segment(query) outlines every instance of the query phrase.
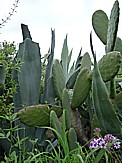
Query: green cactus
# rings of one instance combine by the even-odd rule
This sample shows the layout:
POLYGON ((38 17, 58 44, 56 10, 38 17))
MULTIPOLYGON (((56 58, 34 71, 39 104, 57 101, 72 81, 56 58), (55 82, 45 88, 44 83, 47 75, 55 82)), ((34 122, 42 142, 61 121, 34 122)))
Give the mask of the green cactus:
POLYGON ((122 130, 121 132, 122 125, 119 120, 115 112, 112 104, 109 98, 108 92, 105 84, 102 79, 97 63, 96 58, 96 56, 92 50, 93 54, 94 60, 94 71, 92 85, 92 92, 93 104, 96 114, 96 115, 101 127, 108 133, 110 133, 114 135, 116 135, 120 138, 122 138, 122 130))
POLYGON ((102 77, 102 78, 104 81, 105 82, 109 81, 116 76, 120 68, 122 61, 121 55, 120 52, 112 51, 114 52, 110 52, 103 56, 98 63, 98 68, 99 66, 100 73, 102 77))
POLYGON ((70 128, 68 132, 68 139, 69 147, 70 151, 72 151, 78 148, 77 139, 77 135, 74 128, 70 128))
POLYGON ((92 62, 90 56, 88 52, 86 52, 83 56, 81 60, 81 68, 80 66, 81 69, 85 67, 87 67, 90 71, 91 69, 92 62))
POLYGON ((56 130, 58 135, 59 133, 62 138, 63 136, 63 132, 61 127, 61 123, 58 118, 55 112, 55 111, 52 110, 50 113, 50 126, 55 129, 55 132, 56 130))
POLYGON ((119 4, 118 0, 116 0, 111 11, 111 13, 108 25, 107 40, 106 51, 107 53, 113 51, 114 49, 116 39, 117 35, 118 28, 119 18, 119 9, 120 11, 119 7, 119 4))
POLYGON ((71 109, 69 95, 67 90, 65 89, 63 90, 62 101, 62 106, 64 110, 65 108, 65 122, 66 130, 70 129, 71 125, 71 109))
POLYGON ((92 18, 92 25, 95 32, 100 39, 102 41, 104 45, 108 45, 106 47, 106 51, 107 53, 114 50, 114 51, 118 51, 120 52, 122 51, 121 49, 120 42, 119 38, 116 39, 117 32, 118 28, 119 18, 119 4, 118 0, 116 0, 111 11, 110 20, 108 18, 105 12, 101 10, 98 10, 93 13, 92 18))
POLYGON ((41 127, 42 126, 49 126, 50 122, 50 113, 52 110, 56 112, 57 116, 60 117, 62 113, 62 108, 58 106, 50 106, 45 104, 45 105, 40 104, 38 105, 28 106, 28 107, 21 109, 18 113, 18 114, 20 121, 22 121, 25 125, 34 127, 37 126, 41 127))
POLYGON ((60 99, 62 98, 62 94, 63 90, 65 87, 65 79, 64 75, 63 70, 60 63, 59 64, 59 60, 56 59, 54 62, 53 69, 53 73, 54 85, 57 97, 60 99))
POLYGON ((95 32, 104 45, 108 44, 107 43, 107 37, 108 23, 108 18, 105 12, 101 10, 98 10, 94 12, 92 16, 92 25, 95 32))
POLYGON ((121 92, 118 94, 117 95, 115 100, 117 105, 121 112, 122 114, 122 92, 121 92))
POLYGON ((83 103, 87 97, 89 92, 91 88, 91 80, 89 78, 89 69, 87 69, 86 67, 82 69, 81 70, 77 77, 74 87, 72 100, 71 104, 71 108, 74 109, 75 109, 83 103))
MULTIPOLYGON (((114 49, 114 51, 119 51, 121 54, 122 56, 122 40, 118 37, 117 37, 114 49)), ((122 62, 121 65, 120 69, 118 73, 120 75, 122 75, 122 62)))
POLYGON ((117 37, 115 44, 114 51, 119 51, 122 55, 122 42, 121 38, 117 37))

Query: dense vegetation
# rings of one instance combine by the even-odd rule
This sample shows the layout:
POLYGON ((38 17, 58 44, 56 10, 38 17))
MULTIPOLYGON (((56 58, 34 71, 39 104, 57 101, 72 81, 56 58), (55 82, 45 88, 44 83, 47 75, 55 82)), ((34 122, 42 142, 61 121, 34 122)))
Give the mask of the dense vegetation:
POLYGON ((90 44, 93 57, 93 61, 92 61, 88 52, 82 55, 82 51, 80 50, 79 55, 73 65, 70 65, 72 54, 72 49, 69 53, 67 42, 67 36, 65 37, 60 60, 54 59, 55 37, 55 31, 51 29, 51 47, 47 54, 43 57, 41 56, 39 44, 32 41, 32 37, 27 25, 21 24, 23 38, 23 42, 19 44, 19 48, 17 51, 14 41, 13 43, 3 42, 0 51, 0 158, 2 163, 6 162, 23 163, 37 162, 44 163, 48 162, 67 163, 88 163, 92 162, 96 163, 101 162, 118 162, 118 163, 122 161, 122 84, 122 40, 117 35, 119 20, 119 14, 120 10, 118 1, 116 0, 112 8, 110 18, 108 18, 105 12, 101 10, 95 11, 92 16, 92 22, 93 28, 97 35, 105 46, 105 54, 97 63, 96 54, 93 47, 92 34, 90 34, 90 44))

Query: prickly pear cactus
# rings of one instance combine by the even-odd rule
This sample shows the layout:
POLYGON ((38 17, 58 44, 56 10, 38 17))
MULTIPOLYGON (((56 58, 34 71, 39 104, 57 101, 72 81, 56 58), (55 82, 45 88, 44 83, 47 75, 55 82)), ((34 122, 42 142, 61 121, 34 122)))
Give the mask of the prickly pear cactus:
POLYGON ((117 95, 115 100, 117 105, 121 112, 122 115, 122 92, 121 92, 118 94, 117 95))
POLYGON ((56 113, 54 113, 56 112, 52 110, 50 113, 50 126, 55 129, 58 133, 58 135, 59 133, 62 138, 63 136, 63 132, 61 127, 61 123, 58 118, 56 113))
POLYGON ((119 9, 120 11, 119 7, 119 3, 118 0, 116 0, 111 11, 111 13, 108 25, 107 37, 107 41, 106 50, 107 53, 113 51, 114 49, 116 39, 117 35, 118 28, 119 18, 119 9))
POLYGON ((121 127, 122 129, 122 124, 119 120, 115 112, 112 104, 109 98, 108 90, 107 89, 105 84, 102 79, 97 63, 95 54, 93 54, 94 60, 94 71, 92 83, 92 92, 93 104, 97 118, 101 127, 108 133, 110 133, 114 135, 116 135, 120 138, 122 138, 122 132, 121 127))
POLYGON ((38 105, 28 106, 28 107, 21 109, 18 113, 18 114, 20 121, 22 121, 25 125, 29 126, 33 126, 33 127, 37 126, 41 127, 39 126, 49 126, 50 122, 50 113, 52 110, 56 112, 57 116, 60 117, 62 113, 62 108, 58 106, 50 106, 45 104, 45 105, 40 104, 38 105))
POLYGON ((88 75, 89 73, 89 69, 85 68, 83 68, 78 75, 74 86, 73 95, 71 104, 71 108, 74 109, 75 109, 83 103, 87 97, 89 92, 91 88, 91 80, 90 80, 88 75))
POLYGON ((65 88, 63 91, 62 98, 62 106, 65 111, 65 120, 66 130, 70 129, 71 125, 71 108, 69 96, 68 92, 65 88))
POLYGON ((81 68, 80 66, 81 69, 85 67, 89 69, 90 71, 91 69, 92 62, 90 56, 88 52, 86 52, 83 56, 81 62, 81 68))
POLYGON ((114 51, 112 52, 110 52, 103 56, 98 63, 98 68, 99 66, 100 73, 102 77, 102 78, 105 82, 109 81, 116 76, 121 66, 122 61, 122 57, 120 53, 121 52, 114 51))
POLYGON ((108 18, 105 12, 101 10, 98 10, 94 12, 92 16, 92 25, 95 32, 104 45, 108 44, 107 43, 107 37, 108 23, 108 18))
POLYGON ((70 128, 68 132, 68 137, 69 147, 70 151, 74 150, 78 148, 77 139, 77 135, 74 128, 70 128))

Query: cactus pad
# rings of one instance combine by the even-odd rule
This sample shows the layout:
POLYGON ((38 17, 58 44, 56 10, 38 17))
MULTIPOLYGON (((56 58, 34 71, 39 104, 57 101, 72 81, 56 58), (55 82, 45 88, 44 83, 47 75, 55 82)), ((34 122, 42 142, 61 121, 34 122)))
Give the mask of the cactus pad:
POLYGON ((90 71, 86 68, 83 68, 78 75, 75 83, 74 88, 73 96, 71 104, 71 108, 74 109, 81 105, 85 100, 86 99, 89 92, 91 88, 91 81, 88 76, 89 72, 90 71))
POLYGON ((65 119, 66 129, 70 129, 71 125, 71 109, 69 95, 67 90, 65 88, 63 91, 62 102, 62 106, 64 110, 65 108, 65 119))
POLYGON ((108 18, 105 12, 101 10, 98 10, 94 12, 92 18, 92 25, 95 32, 99 38, 103 43, 105 46, 107 43, 107 37, 108 23, 108 18))
POLYGON ((121 55, 119 52, 114 51, 112 52, 106 53, 108 54, 102 57, 102 58, 98 63, 99 69, 103 80, 106 82, 110 80, 115 77, 115 74, 116 76, 120 68, 122 60, 121 55))
POLYGON ((74 128, 70 128, 70 130, 68 132, 68 139, 70 151, 75 150, 77 147, 78 149, 77 139, 77 135, 74 128))
POLYGON ((119 3, 118 0, 116 0, 111 11, 111 13, 108 25, 107 39, 106 52, 109 52, 114 50, 115 43, 117 35, 118 28, 119 18, 119 9, 120 11, 119 7, 119 3))
POLYGON ((25 125, 30 126, 49 126, 50 122, 50 114, 51 110, 54 110, 58 116, 61 116, 62 112, 62 108, 58 106, 53 106, 50 107, 47 105, 38 104, 40 105, 36 105, 25 107, 27 108, 21 109, 18 113, 18 114, 20 121, 24 123, 25 125))

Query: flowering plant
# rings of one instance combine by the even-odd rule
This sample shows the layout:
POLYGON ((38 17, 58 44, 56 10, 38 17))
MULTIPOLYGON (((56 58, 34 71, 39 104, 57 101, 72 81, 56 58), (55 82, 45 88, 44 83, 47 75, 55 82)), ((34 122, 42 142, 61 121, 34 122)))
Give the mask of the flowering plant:
POLYGON ((102 148, 115 149, 119 149, 121 144, 120 140, 116 137, 111 134, 106 134, 103 139, 101 136, 100 131, 101 131, 100 128, 95 128, 94 133, 94 134, 96 137, 91 139, 90 143, 89 148, 94 148, 92 149, 96 148, 100 148, 98 147, 102 148))
POLYGON ((115 136, 111 134, 107 134, 102 137, 101 133, 100 135, 101 129, 99 128, 95 128, 94 131, 94 138, 91 139, 89 145, 90 153, 89 151, 88 158, 90 158, 93 154, 93 161, 100 162, 98 161, 103 160, 107 162, 112 162, 110 161, 114 162, 116 161, 121 162, 122 157, 121 153, 122 155, 121 148, 121 140, 119 139, 115 136))

